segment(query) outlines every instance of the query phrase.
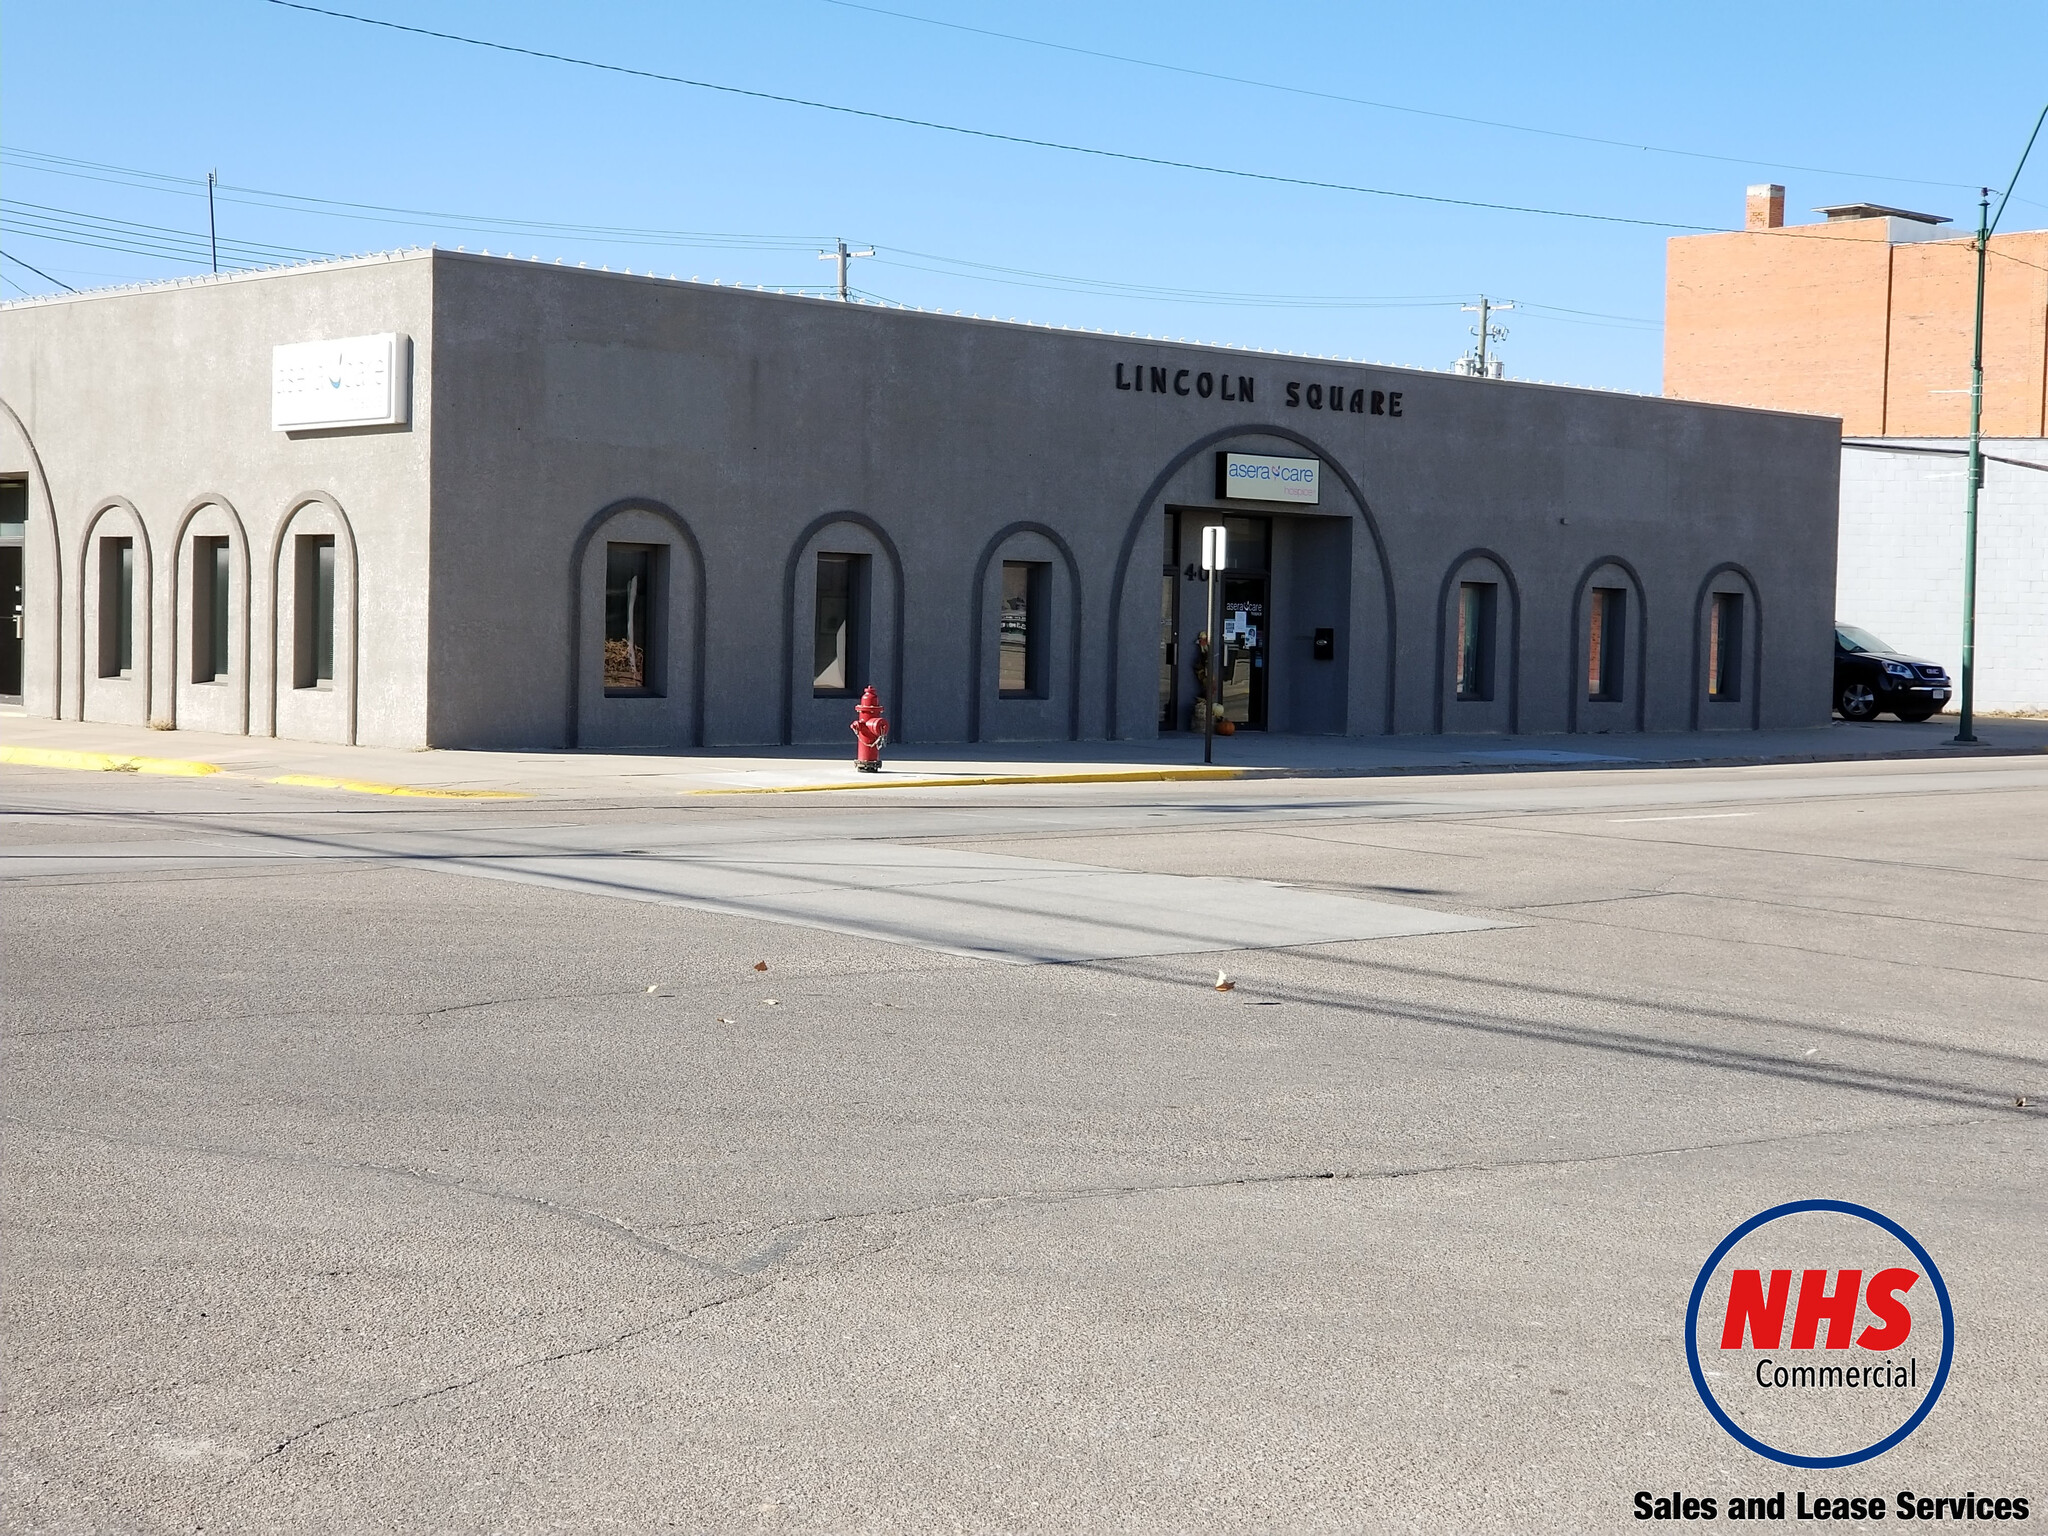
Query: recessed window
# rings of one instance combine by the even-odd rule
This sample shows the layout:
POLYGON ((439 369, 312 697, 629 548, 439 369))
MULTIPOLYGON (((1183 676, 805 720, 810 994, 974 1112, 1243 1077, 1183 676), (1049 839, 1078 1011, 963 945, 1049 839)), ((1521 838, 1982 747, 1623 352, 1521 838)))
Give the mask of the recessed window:
POLYGON ((1045 698, 1048 693, 1046 675, 1050 582, 1050 565, 1040 562, 1007 562, 1003 562, 999 646, 999 694, 1007 698, 1045 698))
POLYGON ((817 698, 856 694, 866 685, 866 616, 869 560, 861 554, 821 553, 817 556, 814 619, 813 692, 817 698))
POLYGON ((106 537, 99 540, 99 675, 103 677, 126 677, 132 674, 134 646, 134 540, 130 537, 106 537))
POLYGON ((1590 701, 1616 701, 1622 699, 1624 687, 1623 670, 1626 647, 1625 630, 1625 588, 1593 588, 1591 594, 1588 646, 1587 696, 1590 701))
POLYGON ((604 692, 613 697, 658 696, 663 693, 662 642, 665 632, 665 599, 666 550, 664 546, 614 543, 606 546, 604 692))
POLYGON ((329 687, 334 680, 335 578, 335 537, 331 535, 297 535, 294 547, 294 643, 293 686, 299 689, 329 687))
POLYGON ((1460 584, 1458 596, 1456 654, 1456 697, 1462 701, 1489 701, 1493 698, 1494 684, 1495 617, 1497 604, 1497 584, 1466 581, 1460 584))
POLYGON ((1709 699, 1719 702, 1739 701, 1742 660, 1743 596, 1739 593, 1717 592, 1712 594, 1708 620, 1706 685, 1709 699))
POLYGON ((191 643, 192 681, 201 683, 215 681, 228 675, 230 664, 230 540, 225 537, 203 537, 193 540, 192 577, 192 634, 191 643))

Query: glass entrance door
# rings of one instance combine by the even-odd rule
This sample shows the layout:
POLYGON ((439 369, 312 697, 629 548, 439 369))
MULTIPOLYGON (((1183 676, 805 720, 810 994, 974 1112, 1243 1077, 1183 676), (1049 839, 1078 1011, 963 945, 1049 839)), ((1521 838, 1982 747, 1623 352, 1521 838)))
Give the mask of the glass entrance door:
POLYGON ((1222 595, 1223 620, 1220 700, 1223 717, 1246 729, 1266 729, 1268 680, 1267 579, 1264 575, 1225 574, 1222 595))
POLYGON ((25 480, 0 480, 0 698, 14 704, 22 701, 24 664, 24 547, 28 487, 25 480))
POLYGON ((1170 510, 1165 516, 1163 533, 1159 668, 1159 706, 1158 727, 1162 732, 1178 729, 1179 715, 1177 676, 1180 572, 1178 562, 1178 516, 1170 510))

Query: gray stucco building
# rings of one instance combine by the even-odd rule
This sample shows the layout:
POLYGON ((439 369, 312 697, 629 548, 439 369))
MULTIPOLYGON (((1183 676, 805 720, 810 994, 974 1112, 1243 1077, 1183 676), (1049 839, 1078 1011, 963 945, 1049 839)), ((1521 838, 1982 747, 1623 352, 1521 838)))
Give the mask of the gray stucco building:
POLYGON ((481 256, 425 251, 0 305, 0 524, 23 594, 12 685, 31 713, 414 747, 670 747, 849 741, 852 693, 878 685, 901 741, 1140 738, 1191 725, 1205 620, 1200 528, 1228 527, 1223 670, 1227 711, 1250 728, 1319 733, 1624 731, 1819 725, 1829 719, 1839 433, 1830 419, 1033 327, 481 256))

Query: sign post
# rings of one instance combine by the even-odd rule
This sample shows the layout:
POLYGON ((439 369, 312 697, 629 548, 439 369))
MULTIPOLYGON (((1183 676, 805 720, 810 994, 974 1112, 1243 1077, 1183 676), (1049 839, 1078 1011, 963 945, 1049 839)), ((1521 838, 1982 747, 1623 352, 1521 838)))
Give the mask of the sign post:
POLYGON ((1220 699, 1221 668, 1224 652, 1221 631, 1221 581, 1226 562, 1226 532, 1225 527, 1212 525, 1203 528, 1202 566, 1208 586, 1205 603, 1209 639, 1204 740, 1204 763, 1213 762, 1213 740, 1216 714, 1220 699))

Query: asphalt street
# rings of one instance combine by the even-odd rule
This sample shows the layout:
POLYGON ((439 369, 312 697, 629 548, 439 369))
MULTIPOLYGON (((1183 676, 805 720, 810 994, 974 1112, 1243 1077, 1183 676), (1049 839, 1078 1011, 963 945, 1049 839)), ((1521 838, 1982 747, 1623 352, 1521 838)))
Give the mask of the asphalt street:
POLYGON ((2048 1517, 2040 1428, 2048 1412, 2048 760, 2022 758, 1658 769, 622 801, 406 802, 240 781, 0 768, 4 1061, 1 1525, 46 1532, 1012 1531, 1571 1532, 1633 1529, 1637 1490, 2021 1493, 2048 1517), (1823 1196, 1869 1204, 1906 1226, 1939 1259, 1956 1311, 1954 1374, 1923 1426, 1879 1460, 1835 1471, 1785 1468, 1743 1449, 1709 1418, 1687 1372, 1685 1300, 1705 1257, 1738 1222, 1777 1203, 1823 1196))

